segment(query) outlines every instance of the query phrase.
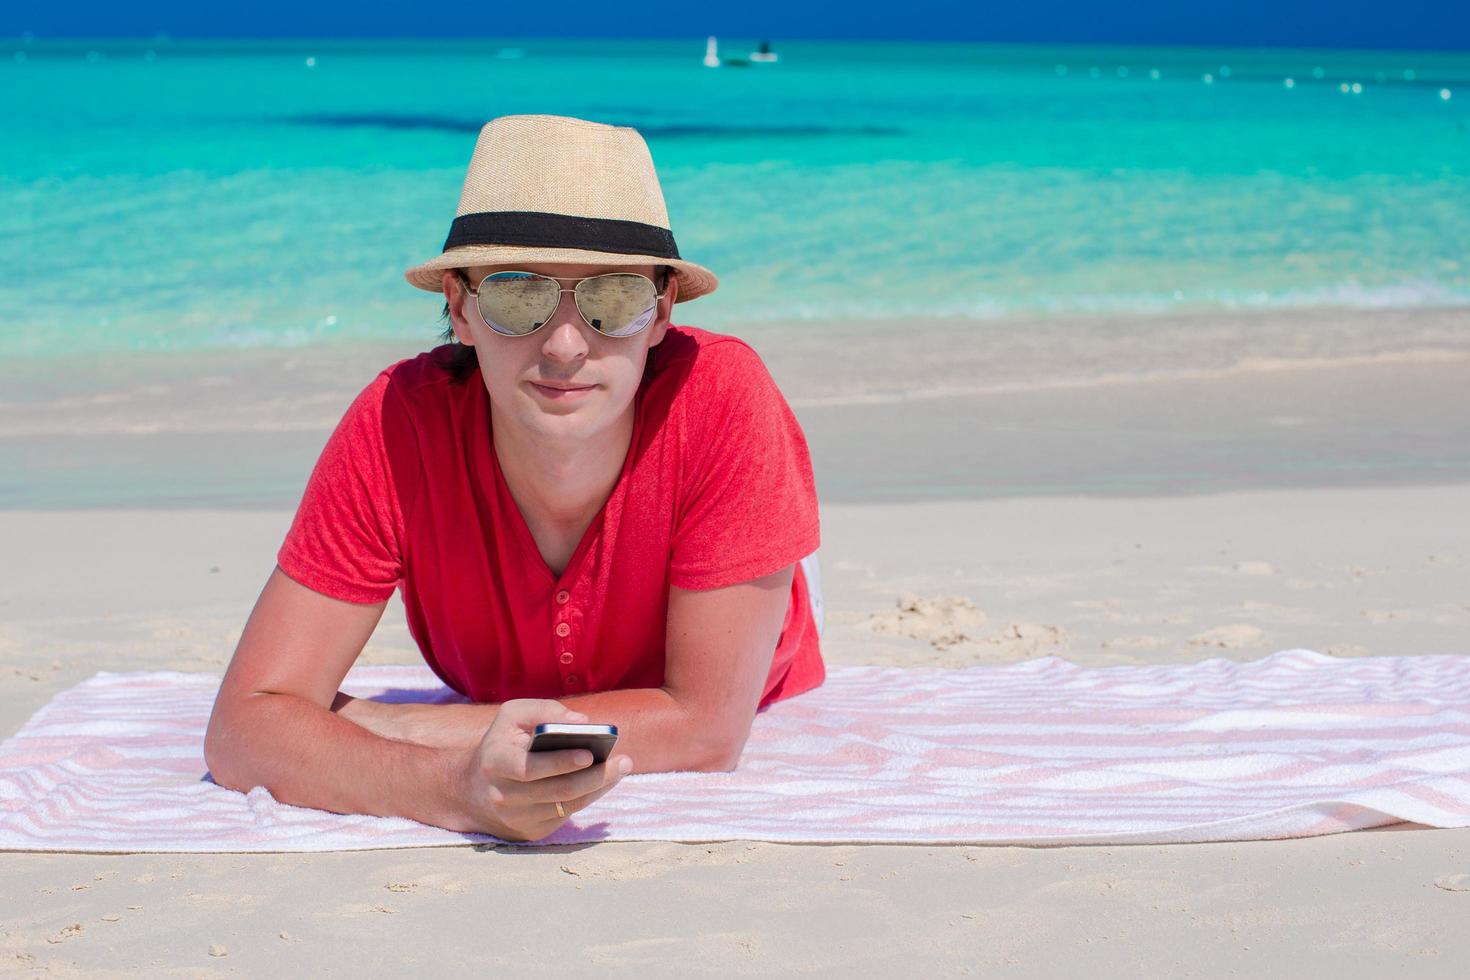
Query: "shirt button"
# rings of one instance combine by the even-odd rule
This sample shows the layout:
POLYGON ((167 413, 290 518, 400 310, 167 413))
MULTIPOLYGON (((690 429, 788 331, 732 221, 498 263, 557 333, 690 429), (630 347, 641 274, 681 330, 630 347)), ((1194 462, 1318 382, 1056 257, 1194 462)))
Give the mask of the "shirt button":
POLYGON ((556 625, 555 632, 558 637, 567 637, 570 633, 571 629, 569 624, 565 622, 561 622, 556 625))
POLYGON ((559 660, 562 664, 567 665, 571 664, 574 659, 574 655, 570 652, 564 652, 560 654, 559 660))
POLYGON ((566 687, 574 687, 579 683, 579 679, 578 675, 572 674, 566 677, 564 682, 566 687))
POLYGON ((555 601, 559 604, 564 604, 568 602, 570 597, 569 591, 565 590, 560 590, 555 595, 555 601))

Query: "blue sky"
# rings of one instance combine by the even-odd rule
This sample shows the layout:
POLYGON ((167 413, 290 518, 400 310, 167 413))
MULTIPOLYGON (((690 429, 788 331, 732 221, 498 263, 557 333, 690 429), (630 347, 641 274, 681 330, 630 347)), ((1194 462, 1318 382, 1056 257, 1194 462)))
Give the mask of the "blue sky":
POLYGON ((1354 0, 1133 0, 1104 4, 1089 0, 1029 0, 1025 2, 850 2, 842 6, 774 0, 713 0, 707 3, 612 4, 590 0, 564 0, 555 4, 427 5, 406 0, 310 1, 268 0, 242 4, 213 4, 190 0, 125 3, 84 0, 59 4, 32 2, 0 4, 0 36, 152 36, 256 37, 595 36, 693 37, 715 34, 733 37, 940 40, 1055 43, 1196 44, 1470 50, 1470 0, 1395 0, 1391 3, 1354 0))

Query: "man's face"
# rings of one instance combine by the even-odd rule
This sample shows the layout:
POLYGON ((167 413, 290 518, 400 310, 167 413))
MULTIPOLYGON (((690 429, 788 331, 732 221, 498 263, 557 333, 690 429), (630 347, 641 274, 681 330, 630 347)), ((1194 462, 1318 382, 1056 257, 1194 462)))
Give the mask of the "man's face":
MULTIPOLYGON (((552 317, 534 333, 523 337, 506 337, 485 325, 473 297, 452 270, 443 273, 443 286, 454 331, 460 342, 475 347, 482 376, 495 414, 536 437, 560 440, 594 438, 628 411, 641 381, 649 350, 663 339, 677 292, 677 277, 671 274, 653 322, 639 334, 625 338, 609 338, 592 329, 580 315, 571 291, 564 292, 552 317)), ((548 263, 522 263, 514 265, 476 266, 463 271, 473 285, 492 272, 514 270, 536 273, 557 279, 568 289, 580 278, 612 272, 637 272, 658 282, 654 265, 595 265, 548 263)))

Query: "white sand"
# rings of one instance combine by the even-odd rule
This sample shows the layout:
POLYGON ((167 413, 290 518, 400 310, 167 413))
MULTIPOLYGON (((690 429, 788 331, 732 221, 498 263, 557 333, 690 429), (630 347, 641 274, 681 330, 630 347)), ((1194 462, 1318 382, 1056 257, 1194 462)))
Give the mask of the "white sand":
MULTIPOLYGON (((611 975, 848 973, 862 976, 983 974, 1034 977, 1337 975, 1463 976, 1470 958, 1470 832, 1398 828, 1292 841, 1200 845, 1072 848, 606 844, 580 848, 481 851, 459 848, 318 855, 0 855, 0 971, 68 975, 386 974, 415 969, 466 977, 506 968, 527 976, 581 974, 598 967, 611 975)), ((1246 658, 1297 645, 1350 656, 1470 651, 1470 486, 1447 485, 1107 500, 1066 498, 831 506, 823 509, 829 660, 905 664, 999 663, 1053 652, 1085 665, 1246 658)), ((283 511, 0 512, 0 536, 9 559, 0 570, 0 737, 11 734, 56 692, 101 670, 222 670, 291 515, 283 511)), ((364 655, 366 662, 415 661, 399 608, 393 607, 364 655)))

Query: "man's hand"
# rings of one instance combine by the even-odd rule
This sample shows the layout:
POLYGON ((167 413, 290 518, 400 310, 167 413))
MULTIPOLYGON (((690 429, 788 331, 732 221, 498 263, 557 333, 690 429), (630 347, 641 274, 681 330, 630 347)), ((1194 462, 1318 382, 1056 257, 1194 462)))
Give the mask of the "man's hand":
POLYGON ((633 766, 627 755, 612 755, 605 763, 593 765, 590 751, 579 749, 531 753, 529 749, 536 725, 544 723, 587 723, 588 717, 554 700, 518 699, 504 702, 478 745, 471 751, 463 775, 463 801, 465 809, 459 830, 486 833, 516 842, 547 837, 565 823, 567 817, 591 804, 614 786, 633 766))

